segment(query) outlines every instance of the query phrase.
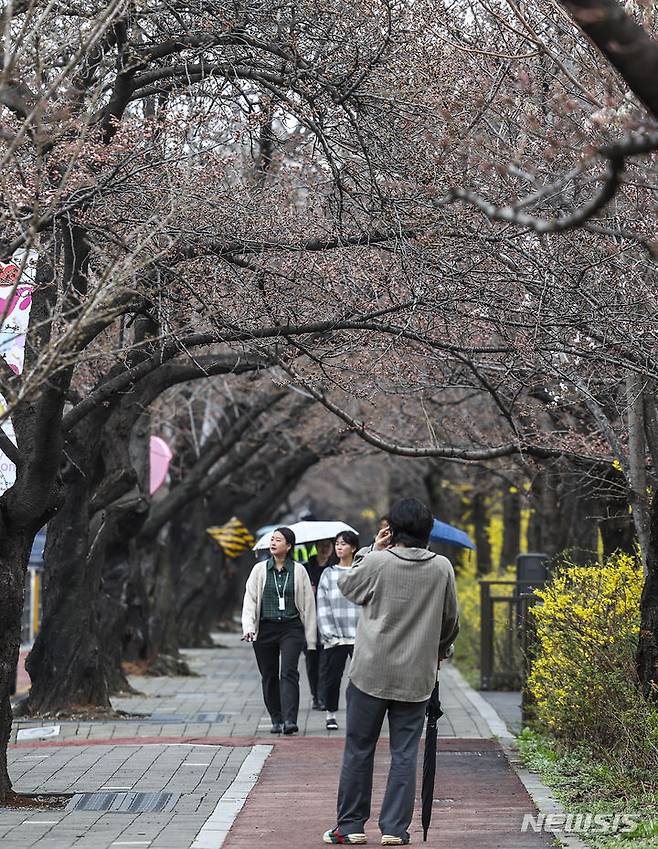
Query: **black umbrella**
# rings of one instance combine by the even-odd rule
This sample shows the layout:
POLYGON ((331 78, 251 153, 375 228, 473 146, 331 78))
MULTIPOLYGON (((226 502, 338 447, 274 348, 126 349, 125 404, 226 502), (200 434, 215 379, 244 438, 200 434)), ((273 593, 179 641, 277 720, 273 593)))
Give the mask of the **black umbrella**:
POLYGON ((436 768, 437 748, 437 722, 443 714, 440 704, 439 695, 439 686, 437 681, 429 700, 426 712, 427 718, 423 767, 423 775, 421 796, 422 804, 421 820, 424 834, 423 838, 426 842, 432 814, 436 768))

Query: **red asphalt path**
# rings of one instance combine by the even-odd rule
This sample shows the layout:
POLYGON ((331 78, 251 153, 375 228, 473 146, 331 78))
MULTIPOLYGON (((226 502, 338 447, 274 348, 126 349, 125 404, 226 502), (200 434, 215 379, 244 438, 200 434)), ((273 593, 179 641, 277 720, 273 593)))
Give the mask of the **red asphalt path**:
MULTIPOLYGON (((61 741, 32 741, 13 745, 9 748, 50 748, 59 746, 185 744, 198 743, 231 746, 271 744, 274 748, 224 844, 225 849, 255 849, 260 846, 280 846, 289 849, 310 849, 322 847, 322 833, 335 825, 335 800, 344 740, 307 737, 281 738, 243 738, 119 737, 105 740, 70 739, 61 741)), ((413 844, 421 844, 429 849, 538 849, 553 846, 551 835, 520 831, 523 814, 536 814, 536 808, 496 742, 492 740, 467 740, 440 738, 433 820, 427 843, 422 844, 419 806, 410 830, 413 844)), ((371 845, 379 845, 377 820, 389 764, 387 742, 381 741, 376 760, 372 818, 366 827, 371 845)), ((418 796, 421 790, 422 750, 419 759, 418 796)))
MULTIPOLYGON (((536 814, 536 808, 496 742, 489 740, 440 739, 433 823, 425 846, 429 849, 536 849, 553 846, 551 834, 521 833, 523 814, 536 814)), ((254 849, 259 846, 281 846, 290 849, 308 849, 322 846, 322 832, 335 825, 335 799, 344 741, 338 739, 294 738, 278 741, 245 805, 236 820, 224 844, 225 849, 254 849)), ((387 743, 383 741, 376 757, 373 815, 366 828, 371 844, 379 845, 380 837, 377 821, 389 763, 387 743)), ((412 844, 422 843, 419 806, 410 830, 412 844)), ((422 766, 422 752, 419 761, 419 796, 422 766)))

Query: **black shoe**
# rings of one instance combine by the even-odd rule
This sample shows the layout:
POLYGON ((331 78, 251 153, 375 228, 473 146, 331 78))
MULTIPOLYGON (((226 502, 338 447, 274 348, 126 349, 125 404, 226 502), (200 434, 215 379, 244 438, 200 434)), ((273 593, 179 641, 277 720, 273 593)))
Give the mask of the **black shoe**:
POLYGON ((330 718, 326 720, 326 729, 329 730, 338 730, 338 724, 336 719, 334 718, 330 718))
POLYGON ((283 733, 286 735, 291 735, 298 732, 298 727, 296 723, 290 722, 284 722, 283 729, 283 733))
POLYGON ((270 733, 275 734, 280 734, 284 731, 284 727, 283 723, 277 722, 273 722, 270 731, 270 733))
POLYGON ((317 699, 313 699, 312 706, 312 710, 322 711, 326 710, 326 707, 323 702, 322 702, 317 699))

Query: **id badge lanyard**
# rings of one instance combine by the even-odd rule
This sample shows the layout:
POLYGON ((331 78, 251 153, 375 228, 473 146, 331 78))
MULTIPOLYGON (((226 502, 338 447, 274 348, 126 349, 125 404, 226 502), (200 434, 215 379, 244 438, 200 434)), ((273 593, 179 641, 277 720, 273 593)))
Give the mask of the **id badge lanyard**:
POLYGON ((280 594, 279 589, 277 577, 275 574, 275 587, 278 599, 278 607, 279 611, 285 611, 285 594, 290 574, 291 573, 287 572, 286 577, 283 588, 283 595, 280 594))

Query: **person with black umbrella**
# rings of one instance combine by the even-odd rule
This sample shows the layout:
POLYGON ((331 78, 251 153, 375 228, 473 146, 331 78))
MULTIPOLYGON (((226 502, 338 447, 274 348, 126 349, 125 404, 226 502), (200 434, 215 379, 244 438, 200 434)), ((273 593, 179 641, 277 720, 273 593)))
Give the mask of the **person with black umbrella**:
POLYGON ((415 800, 417 754, 429 700, 436 684, 438 665, 453 643, 459 628, 454 572, 449 560, 426 549, 434 518, 426 505, 416 499, 403 499, 393 504, 389 513, 390 527, 379 530, 373 551, 361 550, 355 559, 355 565, 339 579, 339 586, 346 598, 361 606, 347 695, 346 740, 338 793, 336 826, 323 834, 325 844, 366 844, 365 824, 370 816, 375 750, 384 719, 388 715, 390 738, 391 766, 379 820, 382 845, 407 845, 415 800))

